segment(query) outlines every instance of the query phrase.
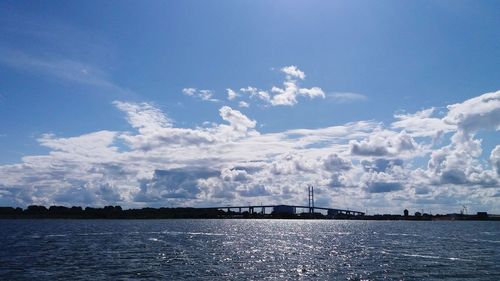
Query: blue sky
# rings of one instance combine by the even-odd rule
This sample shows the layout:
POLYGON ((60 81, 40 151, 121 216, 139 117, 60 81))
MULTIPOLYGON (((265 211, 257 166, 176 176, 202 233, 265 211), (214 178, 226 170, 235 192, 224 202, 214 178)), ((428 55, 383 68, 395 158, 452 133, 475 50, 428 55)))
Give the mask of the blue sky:
POLYGON ((324 204, 381 211, 398 211, 403 206, 420 210, 422 206, 441 212, 457 211, 462 204, 470 205, 469 209, 499 212, 498 149, 500 33, 497 1, 221 1, 215 4, 205 1, 107 1, 53 2, 3 1, 0 6, 0 170, 4 179, 0 181, 0 205, 26 205, 31 203, 96 205, 114 203, 126 206, 212 204, 235 202, 303 202, 306 184, 314 183, 324 204), (87 172, 81 175, 61 169, 72 158, 70 166, 87 172), (235 98, 228 98, 228 88, 235 92, 235 98), (267 153, 256 153, 253 149, 260 147, 267 153), (139 168, 129 164, 134 160, 141 164, 139 168), (295 161, 310 165, 301 168, 295 161))

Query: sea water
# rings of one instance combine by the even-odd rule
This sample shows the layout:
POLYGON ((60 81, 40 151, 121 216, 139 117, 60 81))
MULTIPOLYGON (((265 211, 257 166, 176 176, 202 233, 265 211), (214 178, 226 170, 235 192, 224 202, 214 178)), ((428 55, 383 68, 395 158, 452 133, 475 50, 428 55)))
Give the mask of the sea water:
POLYGON ((0 220, 0 280, 496 280, 500 280, 500 222, 447 221, 441 222, 308 220, 59 220, 0 220))

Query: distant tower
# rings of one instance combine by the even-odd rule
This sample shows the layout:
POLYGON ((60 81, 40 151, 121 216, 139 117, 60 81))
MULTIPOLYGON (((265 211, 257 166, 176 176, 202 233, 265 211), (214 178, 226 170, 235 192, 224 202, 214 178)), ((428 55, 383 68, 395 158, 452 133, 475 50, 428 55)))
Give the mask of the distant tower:
POLYGON ((312 185, 308 185, 308 201, 309 213, 314 213, 314 189, 312 185))
POLYGON ((409 212, 406 208, 404 211, 404 217, 408 217, 409 216, 409 212))

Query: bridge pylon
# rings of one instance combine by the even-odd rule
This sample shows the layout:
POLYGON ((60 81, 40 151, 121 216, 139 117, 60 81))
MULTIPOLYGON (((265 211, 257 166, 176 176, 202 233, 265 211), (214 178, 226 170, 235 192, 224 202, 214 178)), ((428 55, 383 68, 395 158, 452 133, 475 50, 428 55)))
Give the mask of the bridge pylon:
POLYGON ((312 185, 308 185, 308 202, 309 212, 310 214, 314 214, 314 187, 312 185))

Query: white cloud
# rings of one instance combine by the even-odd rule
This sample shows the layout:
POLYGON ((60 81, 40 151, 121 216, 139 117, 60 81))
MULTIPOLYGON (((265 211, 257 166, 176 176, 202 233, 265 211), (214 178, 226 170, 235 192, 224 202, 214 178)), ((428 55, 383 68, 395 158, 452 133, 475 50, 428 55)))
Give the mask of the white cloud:
POLYGON ((456 131, 451 138, 451 143, 433 152, 428 164, 429 172, 429 176, 435 184, 466 184, 498 187, 499 183, 498 173, 495 172, 496 147, 491 153, 492 169, 486 169, 479 159, 482 152, 481 139, 475 139, 475 133, 482 130, 498 130, 500 125, 500 90, 469 99, 461 103, 454 104, 447 107, 449 111, 443 119, 445 123, 456 127, 456 131))
POLYGON ((336 92, 334 93, 328 95, 328 96, 338 103, 342 103, 359 102, 368 100, 368 98, 364 95, 358 93, 342 92, 336 92))
POLYGON ((331 171, 341 171, 350 170, 352 167, 352 163, 348 160, 344 158, 340 157, 336 154, 331 154, 324 160, 323 164, 326 170, 331 171))
POLYGON ((247 132, 254 129, 256 125, 256 121, 250 119, 239 111, 233 109, 227 106, 223 106, 219 111, 220 115, 222 119, 230 123, 230 125, 234 131, 247 133, 245 132, 247 132))
POLYGON ((117 133, 118 132, 106 131, 99 131, 75 137, 65 138, 58 138, 51 134, 44 134, 37 140, 40 144, 53 150, 53 153, 63 153, 71 158, 84 158, 90 160, 95 160, 101 157, 105 159, 116 154, 117 148, 113 146, 117 133))
POLYGON ((183 88, 182 91, 182 93, 188 96, 194 96, 196 92, 196 89, 194 88, 183 88))
POLYGON ((306 96, 312 99, 312 98, 319 97, 324 98, 325 96, 325 95, 322 89, 318 87, 313 87, 309 89, 305 88, 303 88, 299 89, 299 94, 306 96))
POLYGON ((244 101, 241 101, 238 103, 239 107, 244 108, 248 108, 250 106, 249 103, 248 103, 244 101))
POLYGON ((428 171, 433 184, 476 184, 485 185, 493 184, 496 182, 491 182, 490 172, 485 171, 478 158, 482 152, 481 145, 481 141, 471 139, 467 141, 461 141, 458 143, 453 142, 449 145, 432 152, 428 165, 428 171))
MULTIPOLYGON (((227 95, 227 99, 231 101, 235 100, 239 98, 248 100, 239 101, 240 106, 243 107, 250 104, 250 99, 256 99, 264 103, 265 106, 293 106, 298 103, 298 97, 307 97, 311 99, 318 98, 325 98, 325 92, 319 87, 304 88, 299 85, 299 81, 304 80, 305 76, 304 72, 299 69, 295 66, 287 66, 280 69, 280 71, 286 74, 285 79, 283 82, 283 87, 274 86, 269 90, 264 90, 250 86, 240 88, 239 92, 229 88, 226 89, 227 95)), ((214 101, 214 102, 219 100, 213 98, 213 92, 206 90, 198 90, 194 88, 185 88, 182 92, 186 95, 195 97, 203 100, 214 101)))
POLYGON ((206 168, 178 168, 180 169, 159 170, 155 170, 152 179, 140 179, 140 191, 135 195, 134 200, 148 203, 158 201, 163 201, 166 199, 196 199, 202 191, 199 184, 199 180, 218 176, 220 172, 206 168))
POLYGON ((498 178, 500 178, 500 145, 497 145, 492 151, 490 156, 490 160, 494 170, 495 170, 498 178))
POLYGON ((200 90, 199 92, 199 96, 202 100, 207 101, 217 102, 219 100, 212 98, 213 94, 213 92, 209 90, 200 90))
POLYGON ((195 88, 182 88, 182 93, 187 96, 193 97, 199 99, 203 101, 218 102, 220 101, 212 96, 214 95, 213 91, 204 89, 200 90, 199 90, 195 88))
POLYGON ((241 92, 248 95, 250 98, 250 99, 254 98, 258 98, 259 100, 263 101, 267 104, 269 104, 271 102, 271 98, 268 92, 267 91, 259 90, 260 89, 253 87, 249 86, 245 88, 240 88, 240 92, 241 92))
POLYGON ((256 95, 257 95, 259 90, 256 88, 249 86, 245 88, 241 88, 240 91, 244 93, 250 94, 251 97, 255 96, 256 95))
POLYGON ((233 90, 229 88, 226 89, 227 93, 227 96, 228 100, 233 100, 239 96, 239 94, 233 90))
POLYGON ((456 130, 456 125, 448 124, 442 118, 433 117, 436 108, 431 108, 425 109, 417 112, 413 114, 396 114, 394 117, 399 120, 392 123, 391 126, 394 129, 404 129, 406 132, 415 137, 436 137, 443 133, 454 131, 456 130))
POLYGON ((280 69, 283 73, 287 74, 288 78, 288 80, 290 80, 294 78, 299 78, 300 80, 304 80, 305 78, 305 73, 292 64, 291 66, 287 66, 280 69))
POLYGON ((14 51, 6 49, 0 49, 0 63, 7 66, 31 73, 41 74, 42 76, 60 81, 76 83, 99 88, 121 94, 130 94, 130 91, 117 85, 110 79, 105 71, 97 66, 83 61, 69 59, 65 59, 58 57, 37 57, 18 51, 14 51))
POLYGON ((299 94, 299 89, 295 82, 293 81, 286 81, 283 83, 285 87, 284 89, 278 87, 274 87, 270 90, 274 95, 270 101, 273 106, 282 105, 292 106, 296 104, 297 103, 297 99, 296 99, 298 92, 299 94))
POLYGON ((120 110, 127 114, 127 120, 131 126, 143 132, 154 131, 160 128, 168 127, 172 126, 171 120, 166 117, 160 110, 151 104, 147 103, 139 103, 141 104, 123 102, 119 101, 116 101, 112 103, 120 110))
MULTIPOLYGON (((296 129, 271 133, 262 133, 257 130, 257 121, 228 106, 221 107, 219 111, 221 121, 201 128, 179 128, 157 107, 150 103, 113 102, 123 112, 132 129, 125 132, 99 131, 72 137, 59 137, 49 134, 41 135, 37 142, 51 150, 47 154, 24 157, 21 163, 0 166, 0 202, 24 205, 35 203, 44 204, 78 204, 89 205, 120 204, 126 207, 180 205, 246 204, 257 196, 259 203, 301 203, 305 196, 305 185, 312 184, 318 188, 318 197, 326 203, 334 202, 336 206, 355 209, 376 208, 399 211, 402 207, 415 207, 421 204, 435 204, 437 209, 447 210, 465 200, 483 209, 498 211, 498 197, 493 197, 499 193, 500 145, 488 153, 490 160, 481 158, 483 148, 473 132, 496 128, 491 116, 496 110, 485 105, 468 101, 453 106, 446 117, 456 121, 452 124, 444 123, 429 110, 396 116, 398 120, 388 129, 378 122, 363 121, 316 129, 296 129), (449 144, 430 150, 427 145, 432 135, 425 130, 454 132, 449 144), (469 113, 459 117, 455 111, 458 107, 465 112, 472 112, 465 104, 482 108, 482 113, 469 113), (428 166, 417 164, 428 157, 428 166), (472 118, 474 122, 465 121, 472 118)), ((490 103, 492 98, 485 98, 482 103, 490 103)))
POLYGON ((324 98, 325 94, 322 89, 318 87, 309 88, 302 88, 298 85, 298 81, 293 78, 298 78, 302 80, 305 78, 305 74, 296 67, 294 66, 289 66, 281 69, 287 75, 285 80, 283 83, 284 88, 273 86, 271 91, 274 95, 270 97, 270 101, 271 105, 276 106, 292 106, 298 103, 297 98, 299 96, 304 96, 308 97, 312 99, 317 97, 324 98))
POLYGON ((500 130, 500 91, 487 93, 477 97, 467 100, 462 103, 453 104, 447 107, 449 111, 444 120, 447 124, 456 125, 463 131, 466 133, 473 133, 479 130, 487 130, 489 129, 500 130))
POLYGON ((414 152, 420 150, 419 146, 411 136, 404 131, 397 133, 390 131, 381 131, 377 132, 374 132, 366 139, 360 141, 352 140, 349 142, 350 146, 351 155, 366 156, 377 157, 398 156, 402 157, 403 156, 413 155, 414 152))

